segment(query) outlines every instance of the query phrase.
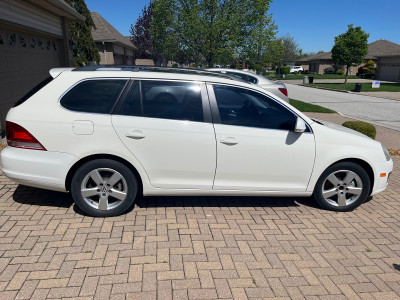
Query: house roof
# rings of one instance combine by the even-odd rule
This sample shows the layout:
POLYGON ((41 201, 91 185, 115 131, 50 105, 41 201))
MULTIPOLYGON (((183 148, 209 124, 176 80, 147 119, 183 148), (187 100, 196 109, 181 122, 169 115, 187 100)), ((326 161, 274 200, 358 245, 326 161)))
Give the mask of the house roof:
POLYGON ((387 56, 400 55, 400 45, 398 44, 393 43, 389 41, 381 39, 370 44, 369 43, 369 48, 368 55, 375 56, 373 57, 387 56))
POLYGON ((307 62, 313 60, 327 59, 331 59, 331 52, 323 52, 307 57, 301 59, 296 61, 297 62, 307 62))
POLYGON ((129 39, 125 37, 108 22, 97 12, 91 12, 92 18, 96 26, 96 29, 92 29, 92 35, 95 42, 110 42, 115 43, 132 50, 137 50, 137 48, 133 45, 129 39))
MULTIPOLYGON (((391 42, 383 39, 370 43, 368 46, 368 52, 365 59, 375 59, 381 56, 387 56, 400 55, 400 45, 391 42)), ((323 52, 321 53, 298 60, 297 62, 308 62, 314 60, 332 60, 332 52, 323 52)))

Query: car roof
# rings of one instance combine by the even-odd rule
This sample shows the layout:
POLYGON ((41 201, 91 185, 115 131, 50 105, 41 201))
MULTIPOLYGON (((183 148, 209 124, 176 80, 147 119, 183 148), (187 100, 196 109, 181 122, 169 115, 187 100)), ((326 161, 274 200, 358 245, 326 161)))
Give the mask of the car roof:
POLYGON ((233 72, 235 73, 244 74, 255 77, 256 78, 259 80, 259 85, 266 84, 271 84, 276 82, 272 80, 265 77, 252 72, 235 69, 225 68, 209 68, 211 69, 206 69, 206 70, 214 72, 222 71, 225 72, 233 72))
POLYGON ((62 74, 65 76, 82 79, 89 78, 137 78, 165 80, 176 80, 195 81, 210 82, 230 84, 238 84, 247 87, 251 85, 246 81, 240 78, 234 76, 208 71, 203 69, 181 68, 158 67, 148 66, 132 66, 100 65, 91 66, 74 68, 54 68, 49 71, 50 75, 55 78, 62 74))
POLYGON ((144 66, 136 65, 132 66, 122 65, 95 65, 91 66, 80 67, 70 70, 76 72, 101 71, 117 71, 140 72, 154 72, 170 74, 200 75, 222 77, 227 79, 239 81, 246 82, 246 81, 240 78, 226 74, 217 73, 205 70, 206 69, 186 68, 172 67, 150 66, 144 66))

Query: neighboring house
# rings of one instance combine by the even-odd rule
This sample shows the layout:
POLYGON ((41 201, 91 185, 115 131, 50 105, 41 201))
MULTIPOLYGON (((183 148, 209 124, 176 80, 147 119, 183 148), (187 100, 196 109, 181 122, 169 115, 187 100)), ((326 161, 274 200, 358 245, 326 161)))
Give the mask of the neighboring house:
MULTIPOLYGON (((332 59, 332 52, 323 52, 312 56, 301 59, 296 62, 296 65, 300 65, 304 66, 308 65, 310 73, 324 74, 324 69, 332 66, 334 63, 332 59)), ((381 39, 377 41, 373 42, 368 45, 368 52, 365 58, 365 63, 369 60, 373 60, 375 64, 378 62, 378 57, 381 56, 392 55, 400 50, 400 45, 391 42, 386 40, 381 39)), ((356 75, 358 71, 359 66, 355 66, 350 68, 349 75, 356 75)))
POLYGON ((72 66, 72 44, 70 33, 70 20, 86 20, 83 16, 78 13, 63 0, 39 0, 35 1, 13 0, 0 0, 0 116, 1 130, 4 134, 4 121, 7 112, 16 101, 40 82, 49 76, 49 68, 72 66))
POLYGON ((135 65, 135 56, 136 48, 129 39, 125 37, 118 31, 99 14, 96 12, 91 12, 91 15, 96 27, 97 28, 92 30, 92 35, 96 45, 99 50, 100 58, 100 64, 109 65, 135 65))
POLYGON ((379 80, 390 81, 400 81, 400 50, 397 54, 382 56, 378 56, 377 69, 377 77, 379 80))

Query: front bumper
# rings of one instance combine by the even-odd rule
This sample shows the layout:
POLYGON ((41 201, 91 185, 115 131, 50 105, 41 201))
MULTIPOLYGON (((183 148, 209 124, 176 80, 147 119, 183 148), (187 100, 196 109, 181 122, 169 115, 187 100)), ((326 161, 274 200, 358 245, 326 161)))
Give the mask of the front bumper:
POLYGON ((388 184, 388 179, 393 170, 393 162, 391 158, 389 161, 376 163, 374 164, 375 170, 375 179, 374 186, 372 191, 371 196, 375 195, 385 190, 388 184), (382 173, 386 173, 386 176, 382 177, 380 177, 381 172, 382 173))
POLYGON ((9 178, 21 184, 46 189, 65 192, 66 190, 65 183, 67 174, 70 169, 78 159, 78 158, 70 154, 58 152, 32 150, 26 149, 22 149, 11 147, 7 147, 2 150, 0 155, 2 171, 9 178))

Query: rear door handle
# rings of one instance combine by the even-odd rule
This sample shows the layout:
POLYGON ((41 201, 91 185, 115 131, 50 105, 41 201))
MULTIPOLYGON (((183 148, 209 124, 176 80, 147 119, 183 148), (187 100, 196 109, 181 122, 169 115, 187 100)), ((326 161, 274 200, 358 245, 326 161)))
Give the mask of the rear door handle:
POLYGON ((231 137, 227 137, 229 138, 222 139, 220 142, 227 145, 234 145, 238 144, 238 142, 235 138, 231 137))
POLYGON ((132 131, 128 133, 127 132, 125 136, 129 138, 136 139, 142 139, 146 137, 146 136, 142 131, 138 130, 133 130, 135 131, 132 131))

